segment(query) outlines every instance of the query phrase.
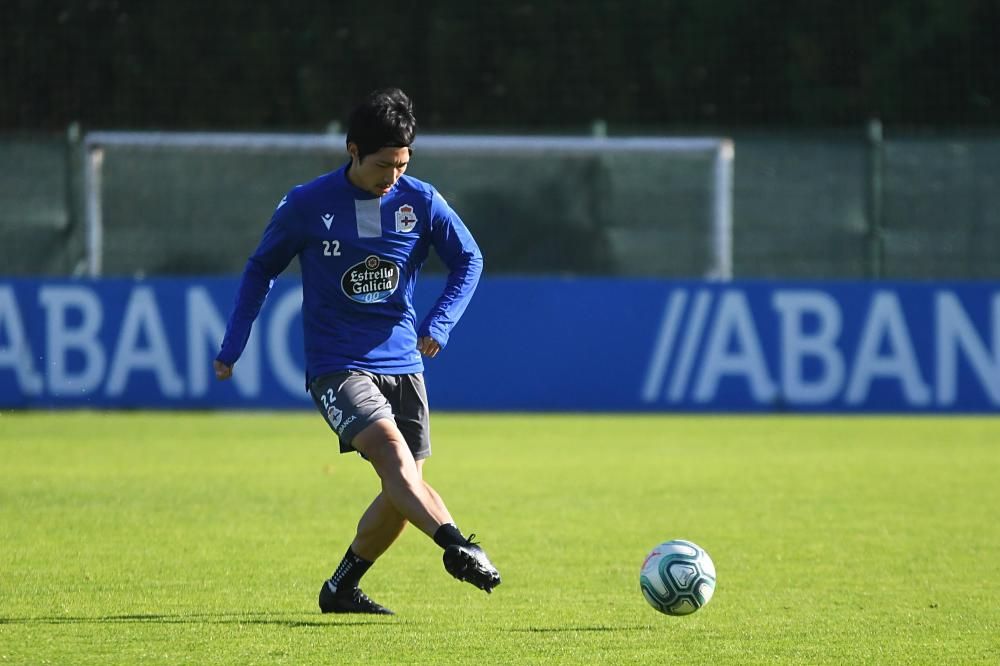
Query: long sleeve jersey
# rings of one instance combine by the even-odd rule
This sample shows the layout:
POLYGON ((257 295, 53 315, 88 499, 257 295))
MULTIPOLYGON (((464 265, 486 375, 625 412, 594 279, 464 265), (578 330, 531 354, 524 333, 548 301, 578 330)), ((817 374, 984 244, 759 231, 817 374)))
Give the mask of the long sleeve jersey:
POLYGON ((306 386, 317 376, 336 371, 358 369, 383 374, 405 374, 423 371, 423 361, 416 347, 417 337, 431 336, 444 348, 452 329, 465 310, 482 273, 483 257, 467 227, 431 184, 403 175, 388 194, 377 197, 349 183, 346 166, 293 189, 279 202, 259 245, 246 265, 217 360, 232 366, 243 352, 253 324, 276 277, 298 256, 300 262, 303 293, 303 327, 306 362, 306 386), (412 299, 415 281, 432 245, 449 271, 445 289, 418 327, 412 299))

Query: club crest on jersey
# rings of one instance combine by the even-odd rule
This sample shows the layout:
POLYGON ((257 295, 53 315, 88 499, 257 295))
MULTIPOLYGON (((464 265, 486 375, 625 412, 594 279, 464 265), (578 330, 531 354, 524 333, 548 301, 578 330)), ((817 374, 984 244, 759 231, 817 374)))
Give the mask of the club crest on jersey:
POLYGON ((347 297, 356 302, 365 304, 378 303, 387 300, 394 292, 399 284, 400 274, 399 268, 395 263, 381 258, 376 255, 369 255, 365 260, 351 267, 343 274, 341 282, 342 291, 347 297))
POLYGON ((414 211, 414 206, 407 204, 403 204, 395 213, 395 227, 397 232, 411 232, 417 223, 417 218, 414 211))

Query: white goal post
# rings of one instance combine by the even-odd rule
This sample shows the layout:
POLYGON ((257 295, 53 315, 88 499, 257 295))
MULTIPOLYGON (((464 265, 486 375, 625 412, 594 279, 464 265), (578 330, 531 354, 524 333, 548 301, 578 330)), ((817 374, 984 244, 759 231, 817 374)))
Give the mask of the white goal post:
MULTIPOLYGON (((707 137, 602 137, 471 135, 419 135, 413 146, 426 154, 447 155, 516 155, 520 156, 583 155, 595 156, 661 153, 682 156, 696 155, 710 160, 712 166, 705 175, 711 199, 707 224, 708 262, 703 277, 716 280, 732 279, 733 177, 734 147, 731 139, 707 137)), ((86 134, 83 140, 87 267, 88 274, 94 277, 102 275, 104 268, 104 231, 102 181, 106 151, 110 149, 251 152, 287 151, 340 155, 345 154, 345 136, 341 134, 297 134, 185 132, 96 131, 86 134)))

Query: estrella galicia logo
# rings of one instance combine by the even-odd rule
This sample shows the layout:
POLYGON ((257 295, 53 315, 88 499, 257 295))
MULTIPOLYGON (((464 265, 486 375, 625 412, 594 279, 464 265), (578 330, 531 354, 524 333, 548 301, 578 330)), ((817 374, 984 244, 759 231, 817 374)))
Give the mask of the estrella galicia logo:
POLYGON ((353 301, 365 304, 384 302, 396 289, 399 282, 400 272, 398 267, 395 263, 383 259, 375 255, 369 255, 364 261, 349 268, 343 275, 341 283, 343 292, 353 301))

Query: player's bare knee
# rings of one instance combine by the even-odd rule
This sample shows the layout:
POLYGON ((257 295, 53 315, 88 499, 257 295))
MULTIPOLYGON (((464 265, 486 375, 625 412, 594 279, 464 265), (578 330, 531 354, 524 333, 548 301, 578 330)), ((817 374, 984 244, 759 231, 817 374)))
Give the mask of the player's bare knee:
POLYGON ((398 477, 403 475, 402 471, 406 464, 406 457, 408 451, 404 443, 390 439, 376 443, 369 447, 365 454, 369 461, 383 479, 398 477))
POLYGON ((387 420, 380 420, 365 429, 354 438, 353 446, 364 455, 383 479, 400 475, 402 471, 408 464, 412 464, 412 456, 402 435, 392 422, 387 420))
POLYGON ((352 439, 352 446, 374 464, 378 461, 386 460, 399 455, 399 449, 401 445, 405 449, 406 445, 402 435, 393 422, 387 419, 380 419, 365 428, 352 439))

